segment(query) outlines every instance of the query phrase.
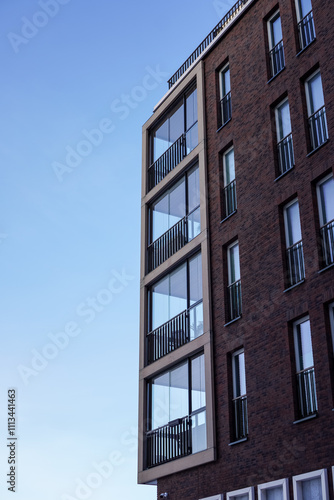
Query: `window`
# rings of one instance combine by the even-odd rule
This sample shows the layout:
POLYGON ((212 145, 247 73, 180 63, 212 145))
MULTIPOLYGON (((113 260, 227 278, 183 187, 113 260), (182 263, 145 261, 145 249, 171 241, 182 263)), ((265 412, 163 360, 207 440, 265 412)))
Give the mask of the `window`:
POLYGON ((241 295, 240 265, 239 260, 239 246, 238 241, 235 242, 227 248, 228 281, 227 294, 228 292, 228 321, 232 321, 241 317, 242 312, 241 295))
POLYGON ((226 64, 219 74, 220 96, 219 117, 219 121, 218 126, 221 127, 225 125, 231 118, 232 111, 231 102, 231 94, 230 75, 230 71, 229 64, 226 64))
POLYGON ((250 488, 246 488, 226 493, 226 499, 229 500, 254 500, 254 488, 252 487, 248 487, 250 488))
POLYGON ((283 43, 282 37, 282 33, 281 20, 279 11, 276 11, 274 15, 269 19, 268 24, 269 53, 270 65, 270 78, 275 77, 279 72, 283 70, 285 65, 283 43))
POLYGON ((156 127, 151 130, 151 165, 148 170, 148 189, 150 190, 162 180, 165 176, 179 164, 185 156, 191 152, 198 145, 197 106, 197 89, 192 88, 182 98, 156 127))
POLYGON ((293 327, 296 367, 297 390, 298 400, 298 417, 303 419, 317 413, 317 403, 313 356, 312 341, 311 336, 310 321, 308 317, 305 317, 294 323, 293 327))
POLYGON ((324 144, 328 139, 328 133, 326 115, 321 75, 319 70, 307 79, 305 84, 308 116, 308 121, 310 137, 311 151, 312 151, 324 144))
POLYGON ((297 198, 284 207, 285 242, 286 240, 286 269, 287 273, 286 280, 287 287, 295 286, 294 285, 303 281, 305 277, 304 265, 303 248, 301 232, 299 208, 299 204, 297 198))
POLYGON ((189 259, 155 284, 149 290, 148 298, 149 302, 149 327, 150 331, 147 336, 147 352, 148 364, 166 355, 177 348, 203 334, 202 273, 201 253, 199 253, 189 259))
POLYGON ((334 302, 329 305, 329 312, 330 324, 332 340, 333 352, 334 354, 334 302))
POLYGON ((315 32, 311 0, 295 0, 296 4, 296 9, 298 28, 299 41, 299 45, 300 51, 305 49, 316 37, 315 32))
POLYGON ((148 257, 148 271, 153 270, 184 246, 188 242, 200 233, 200 202, 199 169, 197 164, 180 181, 175 184, 156 201, 151 206, 149 212, 150 232, 149 236, 148 257))
POLYGON ((233 147, 223 154, 222 162, 223 164, 223 179, 224 185, 223 194, 222 219, 226 218, 236 212, 237 207, 236 190, 235 172, 234 151, 233 147))
POLYGON ((328 486, 327 469, 322 469, 316 471, 296 476, 293 477, 293 484, 294 500, 328 500, 329 497, 328 492, 328 486))
POLYGON ((158 465, 177 458, 201 451, 206 449, 206 406, 205 383, 205 371, 204 354, 200 354, 185 361, 151 380, 148 385, 149 428, 147 434, 147 467, 158 465))
POLYGON ((274 481, 264 484, 258 485, 258 500, 289 500, 289 494, 288 479, 283 479, 281 480, 274 481))
POLYGON ((213 495, 215 496, 207 497, 199 500, 223 500, 223 495, 221 494, 217 494, 219 495, 213 495))
POLYGON ((233 390, 233 420, 234 424, 233 435, 233 440, 236 441, 247 437, 248 433, 247 403, 246 388, 245 363, 244 350, 242 349, 233 354, 232 359, 232 368, 233 390))
POLYGON ((294 157, 290 115, 289 104, 288 99, 286 99, 278 105, 275 110, 276 127, 277 143, 278 161, 279 169, 279 175, 282 175, 291 169, 294 165, 294 157))
POLYGON ((330 174, 317 184, 317 190, 318 207, 320 223, 320 231, 322 251, 322 264, 324 268, 334 263, 334 181, 333 174, 330 174))

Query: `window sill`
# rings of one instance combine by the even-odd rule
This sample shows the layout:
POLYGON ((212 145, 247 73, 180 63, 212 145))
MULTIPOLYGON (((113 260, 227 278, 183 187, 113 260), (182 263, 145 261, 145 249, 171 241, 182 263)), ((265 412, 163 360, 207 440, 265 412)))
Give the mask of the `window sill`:
POLYGON ((318 417, 318 413, 314 413, 316 414, 313 414, 307 417, 305 417, 301 419, 294 421, 293 424, 298 424, 306 421, 311 420, 318 417))
POLYGON ((295 284, 284 290, 283 293, 285 293, 299 286, 305 282, 305 279, 302 280, 295 284))
POLYGON ((329 139, 326 140, 326 141, 316 148, 314 149, 306 155, 307 158, 311 156, 315 153, 325 145, 328 143, 329 139))
POLYGON ((217 129, 216 133, 217 133, 227 125, 232 119, 232 117, 228 120, 222 125, 217 129))
POLYGON ((222 224, 224 222, 237 212, 237 210, 234 210, 234 211, 222 220, 221 219, 220 224, 222 224))
POLYGON ((246 438, 243 438, 239 440, 229 443, 229 446, 233 446, 246 441, 248 440, 248 437, 244 437, 246 438))
POLYGON ((285 67, 285 65, 282 69, 273 76, 267 81, 267 84, 269 84, 280 74, 284 71, 285 67))
POLYGON ((296 57, 298 57, 306 50, 316 41, 316 36, 308 45, 299 51, 296 55, 296 57))
POLYGON ((318 271, 318 274, 320 274, 334 267, 334 263, 331 264, 325 267, 318 271))
POLYGON ((237 321, 243 317, 241 315, 237 317, 225 324, 224 323, 224 327, 226 327, 237 321))
POLYGON ((274 182, 276 182, 281 179, 281 178, 285 176, 294 169, 294 164, 290 169, 286 170, 283 174, 280 175, 276 178, 275 178, 274 182))

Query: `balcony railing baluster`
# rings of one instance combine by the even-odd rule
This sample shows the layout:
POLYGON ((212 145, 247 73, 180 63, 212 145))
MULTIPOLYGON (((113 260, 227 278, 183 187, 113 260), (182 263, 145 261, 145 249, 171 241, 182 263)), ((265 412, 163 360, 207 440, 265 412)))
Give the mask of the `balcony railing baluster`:
POLYGON ((225 207, 225 217, 227 217, 236 211, 237 207, 236 192, 236 180, 234 180, 228 184, 224 189, 225 207))
POLYGON ((289 170, 294 167, 294 157, 293 146, 292 135, 291 133, 281 140, 277 145, 278 150, 279 170, 280 175, 282 175, 289 170))
POLYGON ((315 32, 313 16, 313 12, 311 10, 298 24, 299 42, 300 46, 300 50, 302 50, 306 48, 315 38, 315 32))
POLYGON ((147 342, 147 363, 149 364, 159 359, 201 335, 203 331, 202 315, 198 308, 202 308, 202 299, 194 304, 189 308, 149 333, 148 333, 146 338, 147 342))
POLYGON ((224 126, 230 119, 231 121, 232 113, 231 92, 228 92, 220 101, 218 122, 220 127, 224 126))
POLYGON ((297 373, 297 382, 298 398, 300 417, 304 418, 313 414, 317 413, 317 405, 316 390, 315 381, 314 366, 297 373))
POLYGON ((185 134, 182 134, 148 169, 148 189, 149 191, 165 178, 167 174, 171 171, 183 160, 184 156, 184 150, 185 134))
POLYGON ((228 286, 228 308, 229 316, 228 320, 231 321, 238 318, 242 315, 242 308, 241 285, 241 280, 240 280, 228 286))
POLYGON ((325 106, 321 108, 308 118, 312 151, 319 147, 323 144, 328 140, 328 133, 327 126, 326 113, 325 106))
POLYGON ((244 395, 234 399, 233 400, 234 415, 235 429, 235 434, 234 438, 237 440, 247 437, 248 433, 248 427, 247 404, 247 397, 248 396, 244 395))
POLYGON ((322 227, 320 230, 322 246, 322 251, 323 263, 324 267, 334 264, 334 219, 322 227))
POLYGON ((304 262, 303 251, 303 245, 301 241, 291 246, 286 250, 287 270, 287 282, 288 286, 292 286, 304 280, 305 278, 304 262))
POLYGON ((271 78, 272 78, 278 74, 285 66, 284 53, 283 44, 283 40, 282 40, 269 52, 270 58, 271 78))

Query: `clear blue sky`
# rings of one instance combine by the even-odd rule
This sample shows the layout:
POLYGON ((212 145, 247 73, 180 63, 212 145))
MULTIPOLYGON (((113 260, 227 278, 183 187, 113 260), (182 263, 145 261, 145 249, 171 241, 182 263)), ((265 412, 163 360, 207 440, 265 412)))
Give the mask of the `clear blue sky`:
POLYGON ((171 0, 167 3, 159 0, 116 2, 109 0, 2 0, 0 7, 1 92, 0 97, 0 285, 1 289, 0 412, 0 498, 9 500, 13 494, 7 490, 8 455, 7 438, 7 390, 13 387, 17 390, 16 500, 63 500, 85 498, 96 500, 156 499, 156 487, 136 485, 137 452, 136 447, 138 371, 141 126, 149 117, 154 106, 167 90, 167 80, 226 12, 235 0, 171 0))

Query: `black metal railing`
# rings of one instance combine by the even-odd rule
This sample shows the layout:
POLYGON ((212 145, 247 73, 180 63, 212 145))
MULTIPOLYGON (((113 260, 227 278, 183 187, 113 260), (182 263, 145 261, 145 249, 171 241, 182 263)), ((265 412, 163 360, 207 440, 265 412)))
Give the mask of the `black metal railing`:
POLYGON ((231 91, 229 92, 220 100, 220 104, 218 110, 218 126, 221 127, 225 125, 230 119, 231 121, 232 113, 232 112, 231 91))
POLYGON ((325 225, 321 227, 320 232, 321 236, 322 250, 323 263, 323 267, 326 267, 334 263, 334 219, 325 225))
POLYGON ((309 125, 310 137, 312 151, 314 150, 323 144, 328 140, 328 136, 326 115, 325 106, 324 106, 317 111, 308 118, 309 125))
POLYGON ((270 77, 272 78, 277 75, 280 71, 282 71, 285 66, 284 53, 283 44, 283 40, 281 40, 276 46, 271 49, 269 53, 270 59, 270 72, 271 70, 270 77))
POLYGON ((315 38, 315 32, 313 16, 313 12, 311 10, 298 24, 298 28, 299 40, 300 50, 302 50, 306 48, 315 38))
POLYGON ((286 250, 287 270, 287 282, 288 286, 292 286, 304 280, 305 276, 304 264, 303 249, 303 245, 302 241, 301 241, 291 246, 286 250))
POLYGON ((237 207, 236 190, 236 180, 232 180, 228 185, 224 187, 225 211, 225 217, 227 217, 236 211, 237 207))
POLYGON ((234 434, 235 432, 234 438, 237 440, 247 437, 248 433, 248 428, 247 405, 247 397, 248 396, 244 395, 237 398, 233 399, 234 421, 234 434))
POLYGON ((298 402, 298 406, 300 417, 304 418, 313 414, 317 413, 317 403, 316 392, 315 379, 314 368, 312 367, 297 373, 297 380, 298 402))
POLYGON ((202 305, 202 299, 194 304, 188 309, 176 316, 154 330, 148 333, 146 338, 147 344, 147 365, 165 356, 171 352, 190 342, 192 338, 196 338, 203 333, 203 322, 197 319, 196 315, 192 314, 193 311, 197 312, 197 308, 202 305), (191 324, 192 318, 196 321, 196 324, 191 324))
POLYGON ((284 138, 277 144, 278 152, 279 174, 282 175, 286 172, 293 168, 294 164, 294 157, 293 146, 292 133, 284 138))
POLYGON ((167 260, 171 256, 183 247, 188 242, 188 218, 184 217, 151 244, 148 247, 147 253, 148 263, 147 261, 148 272, 153 270, 167 260))
POLYGON ((191 436, 191 418, 188 416, 173 421, 164 426, 150 431, 146 433, 147 455, 147 469, 188 455, 192 453, 191 436))
POLYGON ((216 37, 233 19, 238 13, 242 9, 243 5, 247 4, 250 0, 238 0, 227 13, 207 36, 199 45, 182 65, 173 75, 167 82, 170 89, 177 81, 195 61, 199 58, 201 54, 212 42, 216 37))
POLYGON ((148 190, 150 190, 157 185, 160 181, 164 179, 168 173, 174 169, 183 159, 186 155, 186 141, 185 134, 182 134, 155 162, 148 168, 148 190))
POLYGON ((238 318, 242 315, 242 308, 241 285, 241 279, 232 284, 227 287, 228 291, 228 315, 229 313, 228 322, 238 318))

